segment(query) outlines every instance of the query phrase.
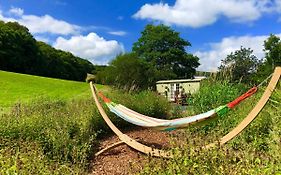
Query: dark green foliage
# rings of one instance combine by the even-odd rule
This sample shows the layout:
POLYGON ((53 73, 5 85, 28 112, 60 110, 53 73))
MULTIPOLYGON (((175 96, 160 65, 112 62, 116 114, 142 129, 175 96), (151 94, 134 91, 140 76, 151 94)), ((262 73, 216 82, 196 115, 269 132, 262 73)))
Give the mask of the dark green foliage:
POLYGON ((42 60, 37 56, 38 52, 38 48, 36 46, 36 41, 33 37, 29 32, 28 29, 15 23, 9 22, 5 24, 4 22, 0 21, 0 69, 3 70, 17 72, 33 74, 41 69, 33 65, 37 64, 42 60))
POLYGON ((259 67, 258 70, 253 79, 257 82, 261 82, 272 73, 273 73, 275 67, 280 66, 281 66, 281 42, 280 37, 272 34, 268 37, 268 39, 264 41, 264 44, 265 58, 263 62, 259 67))
POLYGON ((264 42, 264 49, 266 52, 266 60, 267 64, 272 66, 272 70, 277 66, 281 66, 281 42, 280 38, 275 35, 273 35, 271 34, 269 38, 264 42))
POLYGON ((44 65, 42 69, 43 75, 46 76, 50 77, 67 79, 71 80, 75 80, 84 81, 86 77, 86 74, 91 72, 94 70, 94 66, 88 61, 75 56, 68 52, 67 52, 60 50, 55 49, 52 47, 42 42, 37 42, 37 46, 38 46, 40 52, 40 56, 43 60, 44 65))
POLYGON ((84 81, 87 72, 91 72, 94 70, 94 66, 88 61, 74 56, 70 53, 59 50, 57 50, 50 46, 42 42, 37 42, 29 32, 27 28, 18 24, 19 23, 11 22, 5 23, 0 20, 0 70, 22 73, 44 76, 51 77, 74 80, 84 81))
POLYGON ((180 37, 178 32, 176 32, 169 27, 164 25, 159 25, 155 26, 150 24, 145 27, 144 31, 142 31, 142 35, 136 43, 134 43, 132 50, 139 58, 144 60, 152 65, 157 71, 155 75, 156 80, 162 79, 181 78, 191 78, 195 73, 195 68, 199 66, 199 58, 190 54, 186 53, 185 47, 192 45, 189 42, 181 38, 180 37))
POLYGON ((136 55, 137 54, 129 53, 128 54, 120 55, 115 58, 110 64, 109 66, 104 69, 104 71, 99 72, 97 75, 97 81, 104 84, 108 84, 115 85, 115 86, 129 90, 136 89, 142 89, 147 88, 150 83, 151 78, 150 77, 150 71, 148 63, 139 59, 136 55))
POLYGON ((241 47, 240 50, 236 50, 234 53, 232 52, 223 60, 221 65, 219 68, 220 73, 223 74, 228 74, 231 82, 244 82, 249 83, 250 79, 251 81, 251 76, 257 72, 258 67, 261 63, 262 62, 258 60, 256 56, 252 54, 253 52, 254 51, 249 48, 245 48, 241 47))
POLYGON ((103 71, 108 67, 105 65, 95 65, 95 70, 92 71, 93 74, 97 74, 99 72, 103 71))

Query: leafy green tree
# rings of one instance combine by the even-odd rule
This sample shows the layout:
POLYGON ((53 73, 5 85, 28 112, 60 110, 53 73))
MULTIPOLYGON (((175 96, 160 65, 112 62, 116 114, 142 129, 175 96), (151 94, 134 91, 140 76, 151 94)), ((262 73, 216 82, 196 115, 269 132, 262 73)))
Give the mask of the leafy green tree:
POLYGON ((265 41, 264 42, 264 49, 266 53, 266 60, 267 64, 271 66, 273 70, 275 66, 281 66, 281 42, 280 38, 275 35, 271 34, 269 38, 265 41))
POLYGON ((86 74, 91 72, 94 70, 94 66, 88 61, 73 55, 71 53, 56 49, 45 43, 41 42, 37 42, 29 32, 27 28, 15 22, 10 22, 6 23, 0 20, 0 70, 31 74, 65 79, 76 80, 84 81, 86 74))
POLYGON ((30 33, 26 27, 22 26, 17 23, 13 22, 3 23, 5 22, 0 22, 0 69, 10 71, 25 73, 34 74, 38 72, 39 68, 33 65, 41 61, 39 57, 38 59, 37 52, 38 54, 38 49, 36 45, 36 41, 30 33))
POLYGON ((40 57, 42 57, 44 66, 43 69, 43 73, 45 76, 59 78, 82 81, 85 80, 86 74, 91 72, 95 69, 93 65, 89 61, 76 57, 72 54, 71 53, 60 50, 58 50, 43 42, 37 42, 38 47, 40 52, 40 57))
POLYGON ((148 82, 147 84, 148 79, 147 64, 143 61, 139 59, 138 58, 135 53, 127 53, 125 54, 117 56, 113 61, 112 61, 108 67, 107 67, 102 71, 98 72, 97 77, 98 82, 105 84, 111 84, 116 86, 119 87, 127 89, 140 89, 147 88, 148 82))
POLYGON ((259 67, 256 76, 254 77, 256 82, 260 82, 262 81, 272 73, 274 68, 277 66, 281 66, 281 41, 279 37, 275 35, 271 34, 264 42, 264 44, 265 58, 260 66, 259 67))
POLYGON ((150 24, 145 27, 146 28, 142 32, 142 36, 138 40, 133 46, 132 51, 141 59, 149 63, 154 70, 150 70, 156 74, 150 75, 156 79, 154 81, 161 79, 180 78, 191 78, 196 73, 195 68, 199 66, 199 58, 187 53, 185 47, 191 46, 190 42, 185 40, 180 37, 178 32, 176 32, 169 27, 164 25, 159 25, 155 26, 150 24))
POLYGON ((229 75, 229 79, 233 82, 241 81, 242 82, 247 82, 251 80, 251 76, 256 73, 258 67, 261 63, 261 61, 257 59, 257 58, 254 54, 253 56, 253 52, 254 51, 249 48, 245 48, 241 47, 240 50, 236 50, 234 53, 232 52, 223 60, 222 61, 220 68, 219 66, 219 71, 223 74, 229 75))

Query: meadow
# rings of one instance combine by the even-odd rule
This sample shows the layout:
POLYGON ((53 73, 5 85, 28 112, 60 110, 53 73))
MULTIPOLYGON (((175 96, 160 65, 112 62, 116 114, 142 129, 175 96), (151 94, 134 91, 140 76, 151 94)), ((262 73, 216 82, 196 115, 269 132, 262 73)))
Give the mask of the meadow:
MULTIPOLYGON (((98 148, 100 138, 108 136, 110 131, 99 114, 93 102, 88 83, 69 81, 5 72, 1 71, 0 76, 1 90, 0 103, 3 109, 0 115, 0 174, 89 174, 89 166, 94 154, 98 148)), ((162 159, 150 159, 148 163, 139 174, 277 174, 281 173, 280 153, 281 147, 280 142, 281 134, 280 130, 281 122, 281 84, 279 83, 268 103, 256 119, 237 137, 221 148, 209 150, 202 150, 201 147, 206 144, 217 140, 228 132, 240 122, 249 113, 264 91, 264 86, 253 96, 243 102, 232 111, 224 116, 211 120, 207 120, 202 123, 180 130, 171 136, 175 158, 170 160, 162 159)), ((98 85, 98 89, 113 100, 146 115, 165 118, 174 118, 201 113, 231 101, 251 87, 239 83, 235 84, 215 79, 208 79, 202 83, 199 92, 194 95, 185 112, 181 108, 173 107, 162 97, 157 96, 155 92, 150 91, 132 92, 127 92, 106 86, 98 85)), ((121 129, 132 127, 132 125, 116 117, 105 108, 113 122, 121 129)))
POLYGON ((15 73, 0 71, 0 88, 1 86, 0 93, 0 108, 4 109, 13 105, 17 103, 22 103, 26 104, 43 98, 53 100, 51 99, 64 100, 70 100, 76 98, 84 98, 90 95, 88 88, 88 83, 79 82, 57 79, 43 77, 24 74, 15 73))
MULTIPOLYGON (((281 122, 281 84, 280 82, 265 107, 257 117, 242 133, 222 147, 208 150, 201 149, 203 146, 216 141, 230 131, 245 118, 259 99, 264 91, 264 87, 260 88, 258 93, 243 102, 232 111, 220 118, 213 120, 209 120, 198 125, 194 125, 179 132, 173 136, 174 150, 175 159, 166 160, 152 159, 139 174, 224 174, 281 174, 281 146, 280 142, 281 134, 280 130, 281 122), (178 143, 181 143, 179 147, 178 143)), ((193 103, 188 109, 190 114, 205 111, 225 103, 241 94, 247 87, 240 84, 230 84, 227 82, 221 82, 205 81, 199 92, 194 96, 193 103)), ((186 116, 186 113, 181 114, 186 116)))
MULTIPOLYGON (((61 80, 6 72, 1 72, 1 89, 1 105, 8 109, 0 115, 0 174, 87 174, 89 169, 89 165, 93 157, 93 153, 97 151, 98 145, 98 138, 107 134, 109 129, 100 116, 93 102, 89 86, 87 83, 61 80)), ((138 111, 148 115, 153 115, 166 116, 166 109, 170 108, 168 102, 151 91, 144 91, 140 93, 127 93, 99 85, 97 87, 117 102, 121 102, 126 105, 133 108, 137 106, 138 111)), ((113 121, 121 128, 132 126, 111 115, 113 121)))

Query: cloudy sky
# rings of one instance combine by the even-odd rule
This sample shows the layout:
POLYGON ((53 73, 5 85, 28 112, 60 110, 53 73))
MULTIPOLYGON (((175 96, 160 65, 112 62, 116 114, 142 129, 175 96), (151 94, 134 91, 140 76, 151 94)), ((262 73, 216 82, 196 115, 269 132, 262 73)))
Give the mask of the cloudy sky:
POLYGON ((56 48, 69 51, 76 55, 89 60, 95 64, 106 64, 118 54, 131 51, 132 45, 140 37, 140 33, 144 28, 146 24, 151 23, 157 24, 162 23, 170 26, 175 30, 180 32, 181 37, 191 42, 192 46, 186 50, 196 55, 200 58, 200 64, 199 70, 210 71, 215 71, 220 64, 220 60, 224 58, 228 54, 238 49, 242 46, 252 48, 256 56, 260 58, 264 57, 263 46, 263 42, 271 33, 281 36, 281 0, 152 0, 148 1, 128 0, 113 0, 107 1, 93 0, 0 0, 0 20, 7 21, 16 21, 27 27, 37 40, 40 40, 48 43, 56 48))

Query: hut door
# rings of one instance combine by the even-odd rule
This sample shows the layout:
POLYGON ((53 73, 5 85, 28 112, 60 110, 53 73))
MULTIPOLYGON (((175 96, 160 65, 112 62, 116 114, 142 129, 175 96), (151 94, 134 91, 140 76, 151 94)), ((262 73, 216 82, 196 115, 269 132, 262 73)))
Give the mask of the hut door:
POLYGON ((171 86, 170 90, 171 88, 171 94, 170 99, 171 101, 175 101, 175 97, 176 93, 179 93, 179 84, 172 84, 174 83, 170 84, 171 86))
POLYGON ((170 100, 173 101, 174 101, 175 97, 174 99, 175 95, 175 92, 176 88, 175 84, 170 84, 171 87, 169 88, 171 89, 170 94, 171 92, 170 96, 170 100))

